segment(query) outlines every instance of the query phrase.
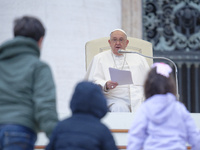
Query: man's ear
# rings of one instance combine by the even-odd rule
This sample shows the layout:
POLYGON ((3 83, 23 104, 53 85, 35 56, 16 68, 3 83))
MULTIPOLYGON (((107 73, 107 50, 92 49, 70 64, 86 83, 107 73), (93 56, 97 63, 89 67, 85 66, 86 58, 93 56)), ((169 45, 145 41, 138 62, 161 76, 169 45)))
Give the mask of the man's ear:
POLYGON ((41 50, 43 39, 43 37, 41 37, 38 41, 38 46, 41 50))
POLYGON ((109 44, 111 44, 110 38, 108 41, 109 44))
POLYGON ((129 41, 128 39, 126 42, 126 47, 128 45, 129 41))

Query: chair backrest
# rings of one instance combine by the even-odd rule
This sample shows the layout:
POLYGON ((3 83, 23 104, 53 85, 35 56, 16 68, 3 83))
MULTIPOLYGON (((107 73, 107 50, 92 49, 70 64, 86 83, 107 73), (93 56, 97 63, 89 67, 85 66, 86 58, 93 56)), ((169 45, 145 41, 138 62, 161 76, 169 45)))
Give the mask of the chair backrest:
MULTIPOLYGON (((89 41, 85 44, 85 53, 86 67, 86 71, 89 66, 94 56, 99 53, 107 50, 111 49, 109 43, 108 44, 109 37, 104 37, 102 38, 101 38, 89 41)), ((153 56, 153 52, 152 45, 150 42, 140 39, 131 37, 128 37, 129 43, 126 49, 127 50, 135 51, 140 53, 144 55, 152 57, 153 56)), ((153 59, 147 58, 146 59, 148 63, 150 67, 151 66, 153 62, 153 59)))

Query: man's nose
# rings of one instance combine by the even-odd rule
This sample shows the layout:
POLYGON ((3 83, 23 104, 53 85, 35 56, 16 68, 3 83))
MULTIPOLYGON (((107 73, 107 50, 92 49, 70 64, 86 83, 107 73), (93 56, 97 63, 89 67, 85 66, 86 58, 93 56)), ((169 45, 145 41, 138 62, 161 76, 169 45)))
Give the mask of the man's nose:
POLYGON ((116 44, 120 44, 120 40, 118 40, 117 39, 116 44))

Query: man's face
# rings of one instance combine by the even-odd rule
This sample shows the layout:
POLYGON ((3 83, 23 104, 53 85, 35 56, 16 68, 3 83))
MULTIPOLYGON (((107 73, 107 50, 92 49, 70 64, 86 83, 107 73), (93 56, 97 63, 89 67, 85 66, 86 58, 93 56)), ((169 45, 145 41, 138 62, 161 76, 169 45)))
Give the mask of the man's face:
POLYGON ((113 53, 116 55, 122 55, 118 53, 119 48, 120 49, 125 50, 129 42, 126 37, 126 36, 123 32, 119 31, 115 31, 111 34, 110 39, 111 40, 108 40, 109 43, 113 53))

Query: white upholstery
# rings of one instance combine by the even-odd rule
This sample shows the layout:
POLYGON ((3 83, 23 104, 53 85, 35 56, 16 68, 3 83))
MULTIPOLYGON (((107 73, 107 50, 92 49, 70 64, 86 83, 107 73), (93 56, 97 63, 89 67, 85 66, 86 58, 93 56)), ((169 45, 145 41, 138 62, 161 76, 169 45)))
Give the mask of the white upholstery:
MULTIPOLYGON (((101 52, 111 49, 109 43, 108 44, 109 37, 104 37, 102 38, 97 39, 90 41, 88 41, 85 45, 85 51, 86 67, 86 71, 88 67, 92 60, 95 55, 101 52)), ((129 43, 126 49, 126 50, 130 50, 135 51, 147 56, 153 56, 153 52, 152 45, 150 42, 136 38, 130 37, 128 37, 129 43)), ((151 66, 153 62, 153 60, 148 58, 146 58, 149 65, 151 66)), ((134 54, 132 55, 136 55, 138 54, 134 54)))

